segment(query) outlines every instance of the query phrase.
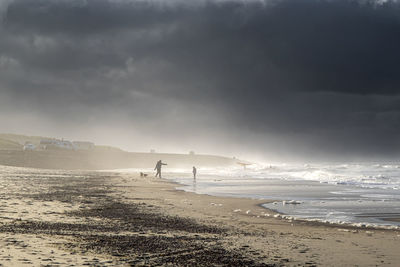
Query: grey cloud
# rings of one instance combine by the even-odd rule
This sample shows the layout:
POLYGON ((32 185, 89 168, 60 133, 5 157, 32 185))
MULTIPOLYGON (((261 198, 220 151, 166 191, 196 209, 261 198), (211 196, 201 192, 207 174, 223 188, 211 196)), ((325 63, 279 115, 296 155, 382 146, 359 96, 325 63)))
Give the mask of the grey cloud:
POLYGON ((167 137, 170 143, 179 146, 179 140, 188 139, 185 148, 197 139, 202 144, 215 137, 221 140, 220 150, 230 152, 246 148, 256 153, 293 155, 319 158, 323 155, 328 158, 343 154, 349 157, 367 157, 377 155, 392 157, 398 154, 400 143, 395 141, 400 129, 399 95, 400 69, 397 65, 400 60, 400 5, 395 1, 388 2, 339 0, 333 1, 302 0, 260 1, 195 1, 191 2, 91 0, 84 1, 14 0, 4 9, 3 22, 0 28, 0 79, 1 93, 50 120, 64 121, 73 114, 81 114, 77 123, 90 121, 95 128, 107 117, 130 129, 139 126, 157 142, 167 137))

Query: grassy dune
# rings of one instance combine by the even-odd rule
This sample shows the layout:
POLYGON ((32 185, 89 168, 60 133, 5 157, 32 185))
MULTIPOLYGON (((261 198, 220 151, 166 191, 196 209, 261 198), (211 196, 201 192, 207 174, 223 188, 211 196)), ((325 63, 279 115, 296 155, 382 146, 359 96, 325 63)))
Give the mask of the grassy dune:
POLYGON ((153 153, 141 153, 127 152, 115 147, 107 146, 95 146, 95 149, 84 151, 56 150, 34 151, 23 151, 23 143, 28 142, 35 144, 39 144, 41 139, 51 139, 51 138, 36 136, 29 136, 13 134, 0 134, 0 165, 54 169, 88 169, 92 170, 126 168, 154 168, 156 161, 161 160, 168 163, 168 167, 175 168, 191 168, 192 166, 205 167, 212 167, 236 165, 237 160, 219 156, 203 155, 171 154, 153 153))
POLYGON ((22 150, 23 146, 17 142, 16 142, 9 140, 1 138, 0 139, 0 149, 5 150, 22 150))
MULTIPOLYGON (((7 140, 21 145, 21 149, 22 149, 22 145, 26 143, 24 142, 29 142, 35 144, 39 144, 42 139, 53 139, 55 138, 50 138, 38 136, 29 136, 16 134, 0 133, 0 139, 5 140, 7 140)), ((0 143, 0 149, 7 149, 6 147, 2 147, 4 146, 0 143)))

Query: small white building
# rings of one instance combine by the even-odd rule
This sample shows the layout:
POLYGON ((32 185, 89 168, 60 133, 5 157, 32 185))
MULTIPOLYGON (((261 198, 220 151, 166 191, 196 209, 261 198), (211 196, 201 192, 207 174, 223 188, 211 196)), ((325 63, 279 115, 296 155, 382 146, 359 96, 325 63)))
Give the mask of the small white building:
POLYGON ((31 151, 36 150, 36 145, 33 144, 29 142, 26 142, 24 145, 23 150, 26 151, 31 151))
POLYGON ((59 148, 69 150, 75 150, 75 148, 72 142, 64 140, 62 140, 58 145, 59 148))

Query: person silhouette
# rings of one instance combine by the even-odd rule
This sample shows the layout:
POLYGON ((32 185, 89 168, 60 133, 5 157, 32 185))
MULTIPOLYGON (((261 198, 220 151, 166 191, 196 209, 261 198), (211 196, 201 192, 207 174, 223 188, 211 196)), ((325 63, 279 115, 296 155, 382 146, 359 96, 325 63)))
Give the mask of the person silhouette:
POLYGON ((192 169, 194 179, 196 179, 197 170, 195 166, 193 166, 193 171, 192 169))
POLYGON ((162 165, 167 165, 166 163, 162 163, 162 162, 160 159, 156 164, 155 168, 153 169, 157 171, 155 177, 159 176, 159 178, 162 178, 161 171, 162 165))

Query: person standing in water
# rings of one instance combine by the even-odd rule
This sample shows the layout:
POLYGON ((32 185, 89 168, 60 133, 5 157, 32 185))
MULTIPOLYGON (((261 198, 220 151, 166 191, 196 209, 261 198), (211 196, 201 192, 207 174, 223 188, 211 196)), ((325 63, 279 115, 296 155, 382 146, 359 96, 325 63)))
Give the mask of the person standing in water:
POLYGON ((195 166, 193 166, 193 172, 192 170, 193 174, 194 179, 196 179, 197 170, 195 166))
POLYGON ((155 168, 153 169, 157 171, 157 172, 155 176, 155 177, 159 176, 159 178, 163 178, 161 176, 161 171, 162 165, 167 165, 166 163, 162 163, 162 162, 160 159, 156 164, 155 168))

